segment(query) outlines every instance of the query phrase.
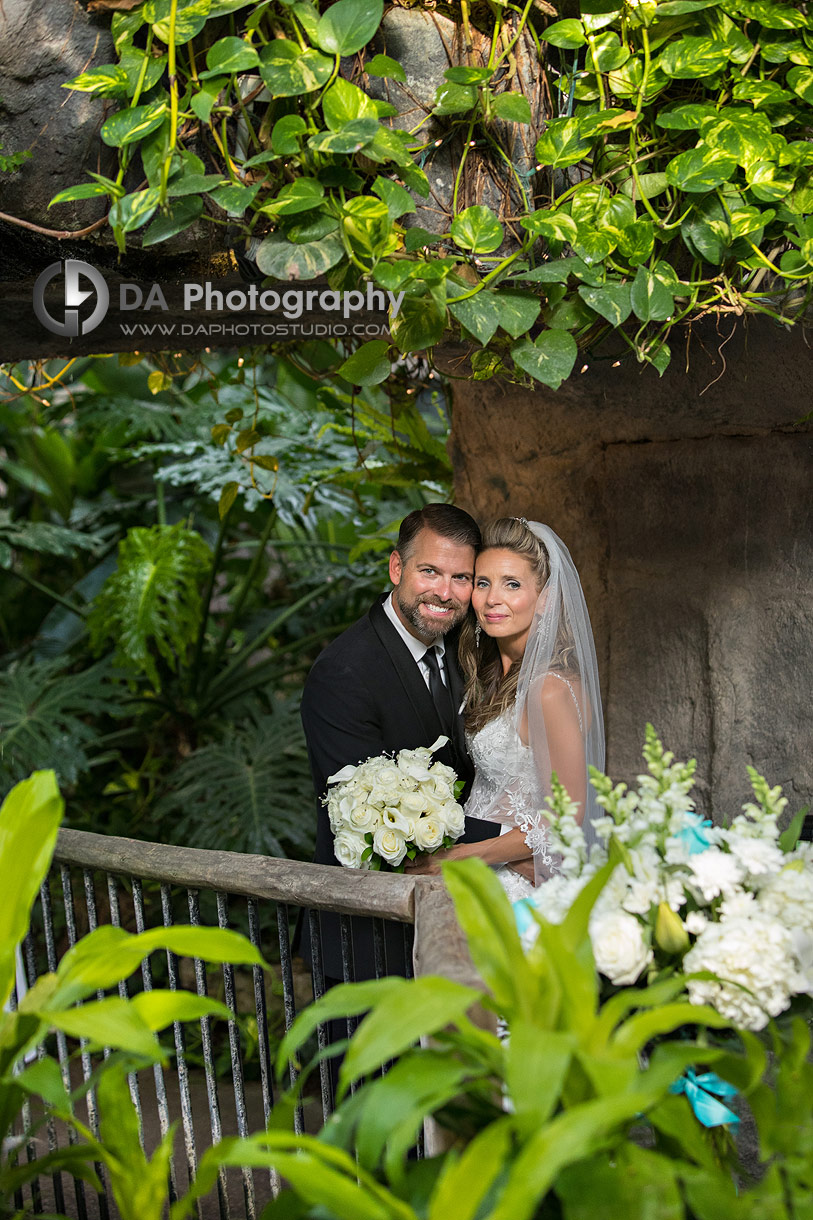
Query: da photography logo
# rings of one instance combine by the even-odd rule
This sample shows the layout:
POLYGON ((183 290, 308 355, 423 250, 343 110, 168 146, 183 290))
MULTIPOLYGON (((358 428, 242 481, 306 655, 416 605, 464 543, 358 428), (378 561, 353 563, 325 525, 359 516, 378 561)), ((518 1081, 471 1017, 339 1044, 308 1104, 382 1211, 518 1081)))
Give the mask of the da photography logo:
POLYGON ((72 338, 90 333, 101 323, 107 313, 109 305, 109 289, 100 271, 83 261, 68 259, 63 262, 52 263, 40 274, 35 283, 33 293, 33 303, 35 315, 44 327, 55 334, 72 338), (64 266, 64 306, 63 321, 53 317, 45 306, 45 292, 51 281, 63 274, 64 266), (92 298, 96 298, 96 305, 87 317, 81 317, 79 307, 92 298), (92 289, 82 287, 83 279, 91 283, 92 289))

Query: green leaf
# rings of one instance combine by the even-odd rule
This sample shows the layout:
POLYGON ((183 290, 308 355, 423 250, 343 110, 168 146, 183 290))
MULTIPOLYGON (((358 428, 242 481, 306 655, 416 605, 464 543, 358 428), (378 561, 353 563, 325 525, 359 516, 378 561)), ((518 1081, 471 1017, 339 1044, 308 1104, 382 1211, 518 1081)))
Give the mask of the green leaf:
POLYGON ((122 96, 127 94, 128 80, 127 74, 119 65, 104 65, 82 73, 60 86, 67 89, 103 96, 122 96))
POLYGON ((155 213, 160 201, 160 190, 156 187, 151 187, 123 197, 115 201, 109 212, 109 221, 112 226, 121 227, 124 232, 134 231, 149 221, 155 213))
POLYGON ((232 481, 225 484, 219 497, 218 510, 218 515, 221 522, 225 518, 229 510, 233 504, 239 492, 239 487, 238 483, 232 481))
POLYGON ((687 36, 667 45, 658 62, 658 67, 669 76, 678 79, 691 79, 709 76, 727 65, 730 53, 727 44, 708 36, 687 36))
POLYGON ((28 932, 31 909, 50 865, 64 808, 53 771, 38 771, 12 788, 0 808, 0 874, 3 880, 3 901, 0 905, 0 1005, 4 1005, 10 996, 16 973, 15 956, 17 946, 28 932))
POLYGON ((299 136, 306 132, 307 126, 303 118, 298 115, 285 115, 274 124, 271 135, 271 142, 273 151, 280 155, 296 155, 299 151, 299 136))
POLYGON ((105 144, 114 147, 124 147, 141 140, 160 126, 168 112, 167 101, 161 100, 120 111, 111 116, 101 127, 101 137, 105 144))
POLYGON ((403 67, 399 62, 384 54, 377 54, 364 64, 364 69, 367 74, 382 78, 393 79, 401 83, 406 83, 406 77, 403 67))
POLYGON ((383 0, 338 0, 321 15, 314 40, 321 49, 335 55, 346 56, 351 55, 362 49, 372 38, 379 26, 383 15, 383 0))
POLYGON ((416 212, 416 207, 411 195, 403 186, 391 180, 379 176, 375 180, 372 188, 375 194, 379 196, 387 206, 390 220, 394 221, 404 214, 416 212))
POLYGON ((413 226, 408 229, 405 234, 404 239, 405 250, 410 253, 438 243, 441 239, 440 235, 431 232, 419 226, 413 226))
POLYGON ((669 130, 692 130, 700 128, 703 122, 708 119, 717 119, 720 115, 719 110, 710 103, 687 103, 660 110, 656 116, 656 125, 669 130))
POLYGON ((737 10, 746 17, 759 22, 768 29, 782 29, 805 28, 808 23, 808 17, 796 8, 778 3, 773 0, 737 0, 737 10))
POLYGON ((232 215, 242 215, 250 206, 259 191, 259 183, 250 186, 230 185, 216 188, 209 192, 209 198, 226 212, 232 215))
POLYGON ((390 328, 392 340, 401 352, 410 353, 424 350, 433 346, 442 339, 446 327, 447 315, 444 284, 429 285, 425 296, 405 297, 398 314, 392 321, 390 328))
POLYGON ((209 123, 212 111, 218 96, 227 82, 220 78, 209 81, 197 92, 192 95, 190 102, 190 107, 198 119, 205 124, 209 123))
POLYGON ((562 118, 551 121, 536 145, 535 154, 537 159, 541 164, 554 168, 565 168, 578 163, 588 155, 592 146, 590 142, 581 137, 579 120, 575 118, 562 118))
POLYGON ((681 225, 681 235, 692 254, 714 264, 723 262, 731 242, 731 233, 728 216, 716 195, 709 195, 698 202, 681 225))
POLYGON ((554 212, 547 209, 539 209, 521 218, 520 223, 533 237, 540 237, 550 241, 558 241, 571 243, 576 240, 578 233, 578 226, 571 216, 564 212, 554 212))
POLYGON ((221 39, 208 49, 206 55, 207 70, 199 74, 200 79, 221 75, 229 75, 255 68, 259 65, 259 57, 255 48, 241 38, 234 36, 228 36, 221 39))
POLYGON ((156 85, 165 71, 167 64, 167 55, 156 56, 148 55, 141 49, 130 46, 121 53, 120 67, 125 71, 127 78, 127 96, 133 96, 140 81, 142 96, 156 85))
POLYGON ((578 238, 573 244, 574 252, 589 265, 595 263, 601 263, 613 250, 618 242, 608 229, 597 229, 588 224, 580 224, 578 230, 578 238))
POLYGON ((503 241, 504 233, 503 227, 491 209, 484 205, 474 205, 465 209, 454 218, 451 227, 451 235, 457 247, 477 253, 490 253, 497 249, 503 241))
POLYGON ((617 247, 620 253, 631 265, 636 266, 649 260, 654 248, 655 231, 652 222, 647 219, 641 219, 619 231, 617 237, 617 247))
POLYGON ((360 196, 348 201, 343 207, 342 227, 356 254, 367 260, 375 261, 393 250, 397 243, 394 235, 387 205, 383 201, 367 196, 360 196))
POLYGON ((351 384, 364 387, 377 385, 384 381, 390 374, 392 368, 389 356, 389 344, 386 339, 368 341, 338 367, 337 373, 351 384))
MULTIPOLYGON (((463 301, 449 301, 449 312, 485 347, 499 328, 500 316, 496 293, 484 290, 463 301)), ((449 293, 452 288, 451 283, 448 288, 449 293)))
POLYGON ((376 103, 369 96, 356 86, 340 77, 333 84, 326 92, 322 100, 324 116, 329 128, 334 131, 340 131, 351 121, 361 118, 378 119, 376 103))
POLYGON ((792 852, 798 844, 804 824, 806 816, 809 811, 809 806, 805 806, 798 811, 784 831, 779 835, 778 844, 781 850, 785 853, 792 852))
POLYGON ((583 46, 587 40, 581 21, 574 18, 569 18, 555 23, 547 27, 542 38, 551 45, 567 49, 573 49, 583 46))
POLYGON ((154 989, 148 992, 140 992, 133 996, 130 1002, 139 1017, 147 1027, 154 1032, 164 1029, 174 1022, 185 1022, 199 1019, 205 1016, 218 1016, 226 1020, 234 1015, 226 1005, 208 997, 202 997, 190 992, 164 989, 154 989))
POLYGON ((786 197, 794 187, 796 176, 794 167, 781 169, 773 161, 758 161, 747 168, 746 177, 753 194, 758 199, 764 202, 776 202, 786 197))
POLYGON ((578 290, 580 296, 585 303, 608 321, 614 327, 620 326, 628 317, 632 309, 630 289, 629 284, 615 283, 608 283, 602 288, 595 288, 583 285, 578 290))
POLYGON ((478 990, 438 977, 427 976, 409 980, 403 988, 383 996, 364 1019, 349 1044, 340 1072, 340 1090, 346 1089, 350 1083, 399 1055, 423 1037, 431 1036, 455 1021, 459 1021, 480 997, 478 990))
POLYGON ((203 210, 203 201, 200 197, 194 196, 187 198, 180 198, 169 206, 166 213, 159 216, 152 222, 142 237, 142 247, 154 245, 166 240, 187 229, 199 218, 203 210))
POLYGON ((701 143, 695 148, 678 155, 667 164, 665 174, 669 184, 688 193, 705 193, 721 185, 729 179, 737 168, 737 159, 720 149, 712 149, 701 143))
POLYGON ((261 212, 273 216, 286 216, 303 213, 319 207, 324 197, 324 189, 321 184, 309 178, 299 178, 280 189, 275 200, 262 206, 261 212))
POLYGON ((98 1001, 92 1001, 78 1007, 55 1011, 49 1010, 40 1014, 51 1026, 73 1037, 86 1039, 96 1047, 109 1047, 144 1056, 152 1060, 157 1060, 161 1054, 159 1045, 154 1035, 141 1019, 132 1003, 116 996, 98 1001))
POLYGON ((470 85, 458 85, 451 82, 438 87, 433 108, 434 113, 442 116, 468 112, 478 104, 477 89, 470 85))
POLYGON ((374 139, 379 129, 378 118, 368 117, 353 120, 344 124, 340 130, 317 133, 309 138, 308 147, 316 151, 344 155, 357 152, 367 147, 374 139))
POLYGON ((672 294, 655 274, 647 267, 639 266, 631 288, 631 304, 636 317, 643 322, 665 320, 672 316, 674 309, 674 299, 672 294))
POLYGON ((50 200, 48 207, 65 202, 109 195, 109 189, 99 182, 79 184, 61 191, 50 200))
POLYGON ((464 1148, 460 1157, 446 1156, 431 1199, 429 1220, 473 1220, 480 1213, 483 1202, 495 1181, 510 1161, 511 1137, 510 1119, 502 1118, 495 1121, 479 1132, 464 1148))
POLYGON ((808 104, 813 105, 813 67, 800 66, 792 68, 788 73, 786 79, 791 89, 808 104))
POLYGON ((568 330, 546 330, 534 342, 523 340, 511 348, 511 356, 517 366, 537 380, 553 389, 558 389, 562 382, 570 376, 578 353, 578 349, 575 340, 568 330))
POLYGON ((276 97, 297 95, 314 91, 328 82, 333 69, 333 61, 312 48, 301 51, 297 44, 285 39, 276 39, 263 48, 259 72, 270 92, 276 97))
MULTIPOLYGON (((210 0, 184 0, 183 6, 179 3, 175 6, 174 40, 176 45, 181 45, 189 41, 202 31, 210 12, 210 0)), ((171 19, 173 5, 172 0, 147 0, 142 9, 143 18, 151 24, 157 37, 168 46, 172 34, 171 19)))
POLYGON ((502 93, 492 99, 491 107, 494 115, 500 120, 516 123, 529 124, 533 121, 529 102, 524 96, 512 93, 502 93))
POLYGON ((262 241, 256 256, 257 265, 263 274, 279 281, 311 280, 316 278, 341 261, 346 256, 340 237, 329 235, 317 241, 298 244, 277 233, 271 233, 262 241))

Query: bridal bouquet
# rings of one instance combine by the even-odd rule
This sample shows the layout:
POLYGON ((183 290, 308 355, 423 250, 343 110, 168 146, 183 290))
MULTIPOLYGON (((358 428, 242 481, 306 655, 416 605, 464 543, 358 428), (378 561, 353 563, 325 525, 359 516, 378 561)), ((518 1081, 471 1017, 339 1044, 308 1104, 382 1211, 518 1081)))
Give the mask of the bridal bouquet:
POLYGON ((356 766, 348 766, 329 778, 328 783, 334 785, 324 799, 334 837, 335 856, 344 867, 378 870, 384 865, 402 872, 404 859, 450 846, 464 832, 464 813, 454 796, 462 785, 452 768, 432 759, 432 754, 447 742, 448 737, 440 737, 430 747, 403 750, 394 758, 385 755, 372 758, 356 766))
MULTIPOLYGON (((591 914, 590 933, 597 971, 618 987, 653 980, 661 970, 678 968, 685 976, 690 1002, 710 1005, 735 1026, 757 1031, 790 1006, 792 996, 813 993, 813 844, 798 842, 804 810, 782 835, 777 820, 788 802, 752 768, 748 768, 755 797, 727 827, 715 827, 694 812, 689 797, 696 763, 676 763, 648 725, 644 755, 649 768, 635 792, 595 771, 591 780, 608 815, 593 824, 601 842, 589 854, 572 805, 560 785, 549 800, 552 848, 562 856, 561 871, 537 891, 530 903, 547 921, 559 924, 585 884, 609 860, 618 861, 591 914)), ((525 945, 533 943, 536 925, 528 912, 519 912, 525 945)))

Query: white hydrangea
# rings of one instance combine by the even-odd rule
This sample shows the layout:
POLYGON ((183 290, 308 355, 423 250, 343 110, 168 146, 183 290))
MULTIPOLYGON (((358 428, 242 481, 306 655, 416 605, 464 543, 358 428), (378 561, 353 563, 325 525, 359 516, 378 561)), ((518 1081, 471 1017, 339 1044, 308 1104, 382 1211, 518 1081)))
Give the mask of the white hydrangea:
POLYGON ((686 882, 694 895, 699 901, 708 903, 720 895, 726 896, 738 889, 745 875, 741 865, 735 857, 717 848, 710 848, 705 851, 690 856, 688 862, 689 875, 686 882))
POLYGON ((781 868, 784 862, 784 854, 773 840, 765 838, 756 838, 738 833, 729 832, 726 837, 730 853, 735 857, 750 880, 756 880, 771 875, 781 868))
POLYGON ((776 918, 790 928, 799 928, 813 936, 813 868, 805 866, 803 862, 794 860, 771 877, 759 890, 758 901, 762 910, 776 918))
POLYGON ((763 912, 758 911, 753 915, 725 918, 721 922, 708 924, 684 959, 685 973, 708 971, 718 976, 716 980, 689 980, 687 987, 691 1004, 710 1004, 735 1026, 755 1031, 762 1029, 771 1017, 778 1016, 788 1005, 797 983, 797 968, 791 934, 779 921, 763 912))

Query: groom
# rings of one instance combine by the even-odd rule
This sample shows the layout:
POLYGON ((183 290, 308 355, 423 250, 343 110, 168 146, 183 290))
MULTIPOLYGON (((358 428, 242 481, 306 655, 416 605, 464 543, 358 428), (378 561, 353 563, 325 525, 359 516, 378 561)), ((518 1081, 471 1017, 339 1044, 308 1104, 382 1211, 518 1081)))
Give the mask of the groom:
MULTIPOLYGON (((429 504, 405 517, 388 567, 394 590, 375 603, 367 615, 342 634, 317 659, 305 684, 301 710, 315 790, 319 799, 315 863, 336 864, 327 810, 320 804, 330 776, 344 767, 384 753, 430 745, 441 734, 450 740, 434 757, 450 766, 469 788, 474 772, 466 748, 460 708, 464 691, 456 655, 457 629, 467 614, 472 590, 475 553, 480 543, 479 527, 468 513, 450 504, 429 504)), ((337 982, 342 977, 339 918, 323 912, 321 919, 325 973, 337 982)), ((354 917, 354 951, 356 979, 374 975, 371 921, 354 917)), ((399 929, 387 929, 387 972, 404 973, 403 939, 399 929)), ((467 818, 465 841, 473 841, 499 833, 499 825, 467 818)))

